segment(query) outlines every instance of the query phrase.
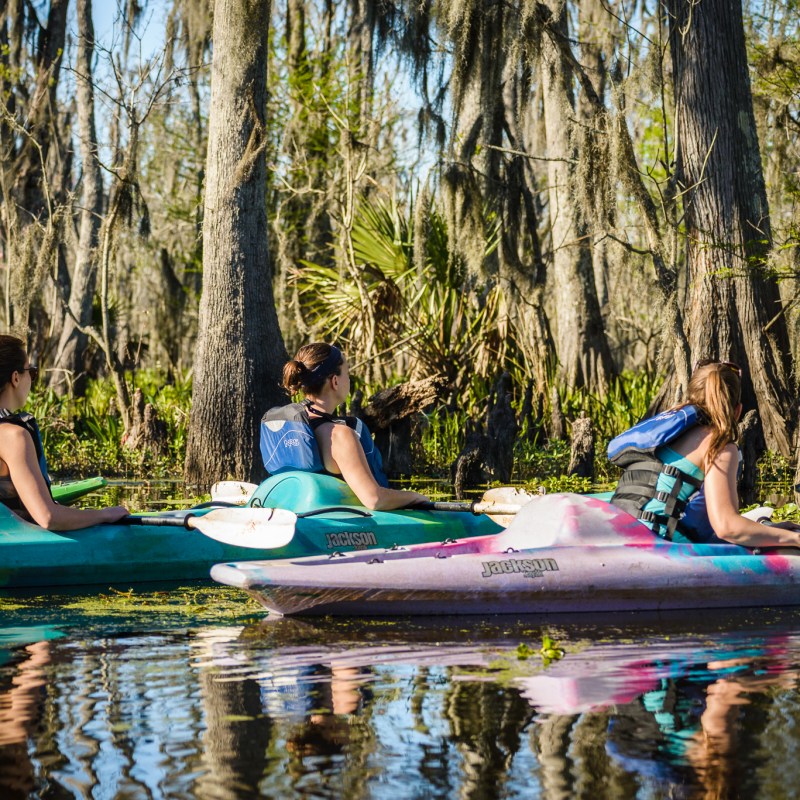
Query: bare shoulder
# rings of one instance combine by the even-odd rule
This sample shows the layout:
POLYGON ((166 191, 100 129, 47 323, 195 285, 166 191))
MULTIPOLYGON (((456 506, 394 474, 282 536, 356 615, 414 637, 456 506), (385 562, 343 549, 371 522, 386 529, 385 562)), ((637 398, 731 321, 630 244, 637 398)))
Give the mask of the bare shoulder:
POLYGON ((357 435, 355 431, 346 424, 332 424, 330 433, 332 442, 339 444, 343 444, 357 441, 357 435))
POLYGON ((0 424, 0 447, 4 446, 15 447, 25 446, 28 441, 33 442, 29 432, 20 426, 15 424, 0 424))
POLYGON ((720 456, 723 456, 727 459, 733 459, 738 465, 739 455, 739 450, 738 445, 734 442, 729 442, 720 452, 720 456))
POLYGON ((724 472, 730 472, 734 474, 738 468, 738 448, 735 442, 731 442, 724 446, 716 456, 713 465, 716 468, 724 472))

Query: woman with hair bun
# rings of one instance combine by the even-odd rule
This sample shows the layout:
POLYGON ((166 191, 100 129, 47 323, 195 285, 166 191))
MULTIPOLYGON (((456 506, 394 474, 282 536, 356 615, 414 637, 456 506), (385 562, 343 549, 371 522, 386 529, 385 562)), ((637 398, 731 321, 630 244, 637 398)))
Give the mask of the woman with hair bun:
POLYGON ((39 370, 31 364, 22 341, 15 337, 0 334, 0 502, 24 518, 50 530, 64 531, 81 529, 103 522, 113 522, 128 515, 128 510, 122 506, 83 510, 60 505, 54 501, 50 492, 50 483, 38 427, 33 415, 18 412, 24 406, 39 370))
POLYGON ((611 502, 639 519, 660 536, 677 542, 728 543, 752 547, 800 546, 800 528, 789 521, 766 526, 742 516, 738 510, 737 477, 740 455, 736 443, 741 413, 741 369, 730 361, 703 360, 695 366, 690 379, 686 403, 638 424, 609 443, 609 458, 624 470, 611 502))
POLYGON ((303 469, 330 474, 344 479, 364 506, 374 510, 391 510, 426 502, 429 498, 416 492, 391 489, 383 472, 380 454, 365 426, 356 418, 335 416, 336 409, 345 401, 350 391, 349 368, 345 357, 337 347, 324 343, 313 343, 300 348, 295 357, 283 367, 283 385, 291 395, 302 393, 305 397, 302 403, 271 409, 262 420, 261 447, 266 469, 273 474, 288 469, 303 469))

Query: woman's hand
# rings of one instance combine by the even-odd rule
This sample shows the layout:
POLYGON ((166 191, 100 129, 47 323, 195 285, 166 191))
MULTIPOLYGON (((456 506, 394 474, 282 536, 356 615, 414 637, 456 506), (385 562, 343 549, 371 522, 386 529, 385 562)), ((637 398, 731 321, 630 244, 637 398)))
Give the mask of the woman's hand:
POLYGON ((407 503, 407 507, 412 507, 422 504, 431 502, 429 497, 414 491, 407 491, 406 493, 409 497, 407 503))
POLYGON ((781 522, 770 522, 768 526, 774 528, 779 528, 795 532, 800 532, 800 524, 790 521, 783 521, 781 522))
POLYGON ((130 511, 125 506, 119 505, 112 507, 107 507, 100 510, 103 516, 103 521, 109 523, 115 522, 125 517, 130 515, 130 511))

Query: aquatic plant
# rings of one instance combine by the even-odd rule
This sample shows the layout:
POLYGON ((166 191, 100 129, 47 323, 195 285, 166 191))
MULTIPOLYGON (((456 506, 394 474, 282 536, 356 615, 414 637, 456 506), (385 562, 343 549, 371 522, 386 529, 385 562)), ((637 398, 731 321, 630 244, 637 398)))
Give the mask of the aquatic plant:
POLYGON ((168 477, 181 473, 185 454, 188 418, 191 401, 191 379, 179 376, 169 384, 157 370, 138 371, 129 377, 132 391, 141 388, 146 402, 152 403, 158 417, 166 426, 166 453, 161 456, 134 451, 125 447, 122 440, 124 427, 117 408, 115 387, 110 379, 89 380, 84 397, 66 396, 60 397, 47 387, 34 387, 26 407, 39 421, 51 473, 60 477, 70 477, 101 473, 107 477, 168 477))

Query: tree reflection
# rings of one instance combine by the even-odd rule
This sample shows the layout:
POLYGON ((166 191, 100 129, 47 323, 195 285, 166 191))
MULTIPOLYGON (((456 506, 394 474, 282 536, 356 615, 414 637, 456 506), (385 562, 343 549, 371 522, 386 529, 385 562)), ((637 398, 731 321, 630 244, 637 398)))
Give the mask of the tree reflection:
POLYGON ((444 714, 450 723, 451 735, 462 757, 463 782, 459 794, 463 798, 492 798, 501 796, 514 758, 522 745, 522 732, 532 719, 533 711, 517 690, 482 681, 454 681, 446 695, 444 714))
POLYGON ((263 712, 259 685, 253 678, 227 681, 219 680, 212 671, 203 671, 200 676, 206 727, 203 737, 203 763, 208 772, 198 780, 197 787, 201 795, 219 798, 257 797, 260 780, 268 772, 269 748, 273 732, 273 721, 263 712))

